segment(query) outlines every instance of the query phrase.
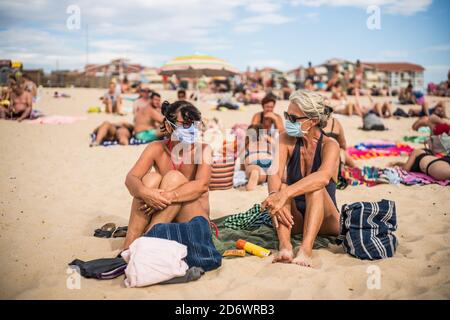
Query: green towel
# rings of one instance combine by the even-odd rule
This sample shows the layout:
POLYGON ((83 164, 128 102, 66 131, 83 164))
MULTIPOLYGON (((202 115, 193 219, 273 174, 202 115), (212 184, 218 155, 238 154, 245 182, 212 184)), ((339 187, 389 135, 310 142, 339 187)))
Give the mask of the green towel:
MULTIPOLYGON (((278 239, 275 230, 270 226, 263 224, 256 228, 251 230, 245 229, 240 229, 236 230, 226 226, 226 220, 230 221, 230 216, 226 216, 212 221, 217 225, 218 231, 218 238, 213 235, 213 242, 216 248, 222 255, 224 251, 231 249, 236 249, 236 242, 239 238, 268 249, 273 250, 278 250, 278 239)), ((330 243, 335 243, 335 237, 327 237, 317 236, 317 237, 314 243, 314 249, 327 248, 330 243)), ((293 236, 292 243, 295 247, 301 243, 302 235, 301 234, 293 236)), ((228 258, 236 258, 231 256, 228 258)))
POLYGON ((402 141, 415 143, 421 144, 428 140, 428 137, 426 136, 404 136, 402 141))

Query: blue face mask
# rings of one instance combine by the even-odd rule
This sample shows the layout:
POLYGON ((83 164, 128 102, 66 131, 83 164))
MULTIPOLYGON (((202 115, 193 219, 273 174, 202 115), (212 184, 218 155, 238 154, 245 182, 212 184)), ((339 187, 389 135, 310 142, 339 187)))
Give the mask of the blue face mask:
POLYGON ((185 144, 192 144, 196 142, 198 135, 198 128, 193 125, 195 124, 192 124, 189 128, 185 128, 181 125, 177 126, 175 131, 174 132, 175 137, 182 143, 185 144))
POLYGON ((293 122, 289 120, 286 120, 285 128, 288 135, 294 137, 302 137, 308 132, 302 130, 302 124, 298 122, 293 122))

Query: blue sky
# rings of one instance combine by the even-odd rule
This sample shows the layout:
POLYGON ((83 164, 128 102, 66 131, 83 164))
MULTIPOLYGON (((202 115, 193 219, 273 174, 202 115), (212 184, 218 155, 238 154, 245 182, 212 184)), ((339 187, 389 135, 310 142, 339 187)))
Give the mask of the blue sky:
POLYGON ((270 66, 286 70, 311 62, 318 64, 332 57, 373 62, 386 61, 404 61, 421 64, 426 68, 426 81, 439 81, 445 79, 450 65, 450 1, 444 0, 209 0, 132 0, 128 1, 106 0, 50 1, 46 0, 14 1, 0 0, 0 58, 23 60, 26 68, 41 67, 48 71, 54 69, 81 69, 86 61, 86 25, 89 30, 89 63, 100 63, 119 57, 129 57, 133 62, 159 67, 166 61, 176 56, 197 53, 211 54, 226 59, 241 70, 245 70, 247 66, 256 67, 270 66), (381 30, 369 30, 365 24, 369 16, 365 9, 372 4, 378 5, 381 13, 381 30), (66 12, 68 5, 77 5, 80 9, 81 28, 69 31, 65 23, 69 16, 66 12))

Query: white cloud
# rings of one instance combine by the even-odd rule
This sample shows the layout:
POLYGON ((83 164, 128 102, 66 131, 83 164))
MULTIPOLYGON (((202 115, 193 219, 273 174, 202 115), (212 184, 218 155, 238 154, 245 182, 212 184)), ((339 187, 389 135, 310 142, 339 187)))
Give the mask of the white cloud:
POLYGON ((246 7, 247 10, 252 12, 261 13, 270 13, 277 12, 280 8, 280 4, 265 0, 259 0, 261 1, 253 0, 246 7))
POLYGON ((236 25, 234 29, 236 32, 240 32, 249 33, 258 31, 262 29, 266 25, 280 25, 291 21, 291 18, 282 15, 277 13, 271 13, 267 14, 264 14, 253 16, 240 20, 238 24, 236 25))
POLYGON ((419 12, 426 11, 431 4, 433 0, 290 0, 291 4, 295 6, 301 5, 310 7, 331 6, 339 7, 342 6, 348 6, 362 8, 364 9, 372 5, 377 5, 383 8, 385 8, 387 13, 393 14, 408 15, 412 15, 419 12))
MULTIPOLYGON (((68 5, 74 4, 73 1, 25 0, 16 1, 0 1, 0 37, 2 44, 0 48, 0 56, 12 59, 21 59, 28 65, 55 66, 55 59, 60 60, 60 66, 81 68, 84 64, 86 25, 89 25, 90 62, 106 62, 96 60, 121 56, 138 59, 148 65, 160 65, 161 55, 152 54, 153 50, 167 44, 187 45, 190 49, 206 52, 230 49, 233 43, 219 35, 218 30, 227 24, 231 24, 236 18, 236 9, 247 5, 236 0, 186 0, 182 1, 170 0, 131 0, 127 1, 111 0, 80 0, 74 1, 81 8, 81 30, 67 30, 66 21, 69 16, 66 11, 68 5)), ((185 54, 193 53, 188 50, 185 54)))

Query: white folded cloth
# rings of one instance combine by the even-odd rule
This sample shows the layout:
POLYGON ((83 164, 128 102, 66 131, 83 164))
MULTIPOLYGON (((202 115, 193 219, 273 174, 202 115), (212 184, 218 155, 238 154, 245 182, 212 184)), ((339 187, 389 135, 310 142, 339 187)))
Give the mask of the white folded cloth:
POLYGON ((127 250, 122 253, 122 257, 127 261, 128 265, 125 271, 126 276, 125 283, 126 287, 140 287, 147 286, 168 280, 175 277, 184 276, 189 267, 183 259, 187 256, 187 247, 175 241, 151 237, 140 237, 133 242, 127 250))

